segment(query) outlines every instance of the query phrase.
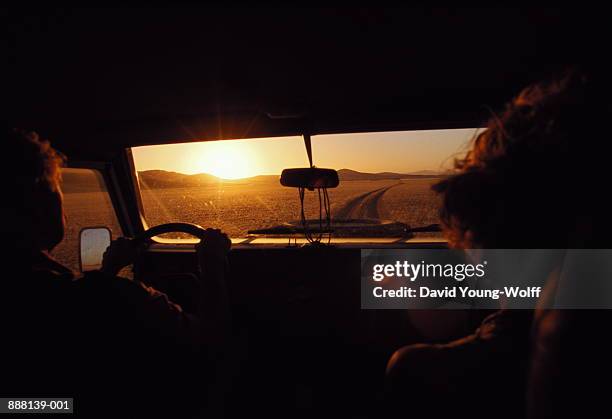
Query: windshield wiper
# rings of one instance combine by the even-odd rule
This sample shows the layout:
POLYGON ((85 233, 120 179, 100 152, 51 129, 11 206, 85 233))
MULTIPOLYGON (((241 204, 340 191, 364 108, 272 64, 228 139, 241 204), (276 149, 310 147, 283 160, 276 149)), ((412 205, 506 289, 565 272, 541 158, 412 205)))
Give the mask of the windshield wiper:
MULTIPOLYGON (((246 232, 250 235, 283 235, 300 234, 304 234, 304 227, 296 227, 285 225, 280 225, 261 229, 249 230, 246 232)), ((332 229, 325 229, 327 228, 319 229, 319 225, 309 225, 308 230, 313 233, 317 234, 320 233, 332 233, 335 231, 332 229)))
MULTIPOLYGON (((338 237, 411 237, 414 233, 425 232, 441 232, 440 224, 433 224, 411 228, 403 222, 375 220, 360 220, 348 219, 346 220, 332 220, 331 228, 327 228, 324 224, 321 229, 318 221, 310 220, 308 224, 308 231, 314 234, 321 234, 333 233, 338 237)), ((304 229, 300 222, 290 222, 279 225, 258 229, 249 230, 248 235, 267 235, 274 236, 304 234, 304 229)))
POLYGON ((407 233, 428 232, 442 232, 440 224, 430 224, 430 225, 418 227, 410 228, 409 227, 406 231, 407 233))

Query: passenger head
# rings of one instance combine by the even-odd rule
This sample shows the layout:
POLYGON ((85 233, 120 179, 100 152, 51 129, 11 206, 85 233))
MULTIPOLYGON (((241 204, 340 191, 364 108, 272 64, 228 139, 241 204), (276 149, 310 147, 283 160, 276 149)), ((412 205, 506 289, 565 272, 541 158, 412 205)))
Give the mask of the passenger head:
POLYGON ((574 72, 562 78, 528 87, 507 105, 504 111, 490 119, 485 130, 478 134, 465 158, 455 160, 455 174, 433 186, 442 198, 441 219, 451 244, 457 247, 527 248, 606 247, 611 236, 610 217, 612 206, 605 196, 612 187, 608 182, 612 160, 609 151, 611 115, 608 91, 593 78, 574 72))
POLYGON ((1 209, 0 228, 3 238, 11 243, 20 251, 50 250, 63 240, 64 230, 64 216, 62 206, 62 196, 60 186, 61 174, 60 170, 64 159, 62 155, 52 148, 49 142, 41 139, 36 133, 17 130, 8 130, 2 140, 2 150, 5 154, 5 163, 1 167, 2 177, 4 184, 4 202, 1 209))

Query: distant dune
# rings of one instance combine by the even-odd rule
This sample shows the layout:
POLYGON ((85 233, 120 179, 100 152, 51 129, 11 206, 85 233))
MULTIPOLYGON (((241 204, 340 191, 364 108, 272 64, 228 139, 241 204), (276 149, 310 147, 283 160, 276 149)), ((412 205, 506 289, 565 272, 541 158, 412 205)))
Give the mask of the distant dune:
POLYGON ((414 178, 431 177, 440 177, 444 175, 443 173, 431 170, 424 170, 415 172, 407 173, 382 172, 380 173, 368 173, 360 172, 349 169, 340 169, 338 171, 339 177, 341 181, 364 180, 377 180, 400 179, 414 178))
POLYGON ((246 183, 261 182, 278 181, 279 175, 261 175, 248 178, 238 179, 232 180, 219 178, 213 175, 204 173, 189 175, 176 172, 172 172, 161 170, 148 170, 138 172, 139 181, 142 188, 153 189, 173 188, 196 187, 208 186, 221 183, 231 185, 237 185, 246 183))
POLYGON ((210 184, 222 182, 222 180, 212 175, 203 173, 199 174, 189 175, 176 172, 172 172, 161 170, 150 170, 146 171, 142 171, 138 173, 140 183, 142 187, 150 189, 175 188, 178 187, 196 187, 210 185, 210 184))
MULTIPOLYGON (((219 178, 209 174, 203 173, 191 175, 161 170, 147 170, 138 173, 140 183, 142 188, 151 189, 194 187, 208 186, 221 183, 229 185, 234 185, 257 182, 278 182, 280 175, 261 175, 243 179, 229 180, 219 178)), ((443 176, 442 173, 430 170, 425 170, 406 174, 389 172, 375 173, 368 173, 360 172, 349 169, 342 169, 338 171, 340 181, 371 180, 407 179, 412 178, 435 177, 443 176)))

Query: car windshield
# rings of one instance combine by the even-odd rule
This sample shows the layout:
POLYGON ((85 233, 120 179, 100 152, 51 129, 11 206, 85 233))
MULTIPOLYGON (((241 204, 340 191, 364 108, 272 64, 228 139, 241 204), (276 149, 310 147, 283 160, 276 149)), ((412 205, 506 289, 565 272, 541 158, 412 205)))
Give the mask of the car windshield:
MULTIPOLYGON (((281 170, 292 167, 308 167, 309 163, 303 138, 299 136, 287 137, 214 141, 147 146, 132 148, 144 215, 148 226, 172 222, 190 222, 206 227, 220 228, 236 239, 258 236, 273 237, 287 235, 290 228, 300 225, 300 203, 297 189, 281 186, 279 181, 281 170)), ((431 226, 438 223, 438 200, 431 187, 449 172, 455 159, 464 155, 469 141, 476 135, 477 129, 437 130, 318 135, 312 137, 313 164, 318 167, 337 169, 340 181, 339 187, 329 190, 333 235, 348 238, 396 238, 420 236, 435 237, 441 235, 431 226)), ((319 220, 319 199, 316 191, 305 191, 305 219, 319 220)), ((163 238, 182 239, 181 233, 163 238)))

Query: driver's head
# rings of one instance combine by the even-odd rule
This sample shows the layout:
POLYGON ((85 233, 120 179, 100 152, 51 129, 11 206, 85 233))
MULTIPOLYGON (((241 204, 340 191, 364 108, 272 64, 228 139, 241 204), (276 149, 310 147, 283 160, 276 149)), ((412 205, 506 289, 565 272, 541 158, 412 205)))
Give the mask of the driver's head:
POLYGON ((610 217, 612 208, 607 197, 610 189, 609 181, 612 159, 609 153, 611 113, 606 79, 601 83, 595 78, 574 72, 560 79, 527 87, 507 105, 504 111, 490 119, 485 130, 476 137, 466 157, 455 162, 456 173, 433 187, 442 196, 441 219, 452 245, 459 247, 509 248, 542 248, 597 247, 607 246, 611 236, 610 217))
POLYGON ((3 239, 9 240, 20 250, 49 250, 56 246, 64 237, 64 217, 62 205, 62 195, 60 187, 61 174, 60 170, 64 159, 62 155, 51 147, 48 141, 40 139, 37 133, 17 130, 10 130, 4 134, 2 147, 7 163, 2 166, 2 177, 5 187, 2 208, 2 216, 0 220, 3 239))

